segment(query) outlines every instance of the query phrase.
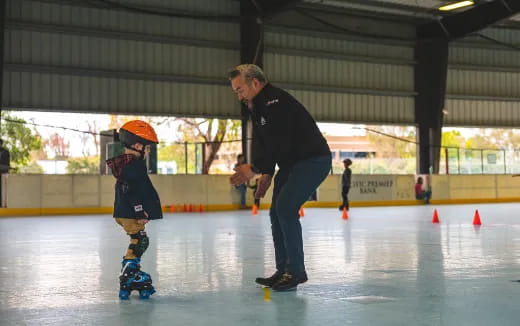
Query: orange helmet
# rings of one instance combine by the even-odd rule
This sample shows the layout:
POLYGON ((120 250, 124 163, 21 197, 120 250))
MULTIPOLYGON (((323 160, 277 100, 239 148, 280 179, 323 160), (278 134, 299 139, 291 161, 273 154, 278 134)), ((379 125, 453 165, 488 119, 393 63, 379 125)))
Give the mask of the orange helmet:
POLYGON ((144 145, 149 145, 153 143, 157 144, 159 142, 155 131, 152 126, 145 122, 140 120, 133 120, 126 123, 120 128, 119 133, 119 140, 126 146, 131 146, 136 143, 141 143, 144 145))

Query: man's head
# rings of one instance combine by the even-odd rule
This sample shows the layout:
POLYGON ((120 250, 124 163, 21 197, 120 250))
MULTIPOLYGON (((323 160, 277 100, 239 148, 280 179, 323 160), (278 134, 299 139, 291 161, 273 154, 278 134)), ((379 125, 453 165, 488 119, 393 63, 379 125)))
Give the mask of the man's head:
POLYGON ((245 159, 243 154, 239 154, 238 156, 237 154, 237 163, 240 163, 241 164, 245 162, 245 159))
POLYGON ((249 106, 254 97, 260 92, 268 81, 264 73, 261 68, 253 64, 243 64, 236 67, 230 72, 228 77, 231 82, 231 86, 234 92, 236 93, 239 100, 249 106))
POLYGON ((423 178, 422 177, 418 177, 417 182, 417 183, 422 185, 423 183, 423 178))
POLYGON ((346 168, 348 168, 351 164, 352 166, 352 162, 351 160, 347 158, 348 159, 343 160, 344 166, 346 168))

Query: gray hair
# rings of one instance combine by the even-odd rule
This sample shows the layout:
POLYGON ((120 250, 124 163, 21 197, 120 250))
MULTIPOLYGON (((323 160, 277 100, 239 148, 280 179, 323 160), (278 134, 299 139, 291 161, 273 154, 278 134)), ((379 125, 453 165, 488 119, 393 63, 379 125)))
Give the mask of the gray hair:
POLYGON ((252 64, 243 64, 237 66, 229 72, 228 76, 229 80, 233 79, 240 75, 241 75, 248 84, 255 78, 260 82, 264 84, 268 83, 267 77, 263 71, 259 66, 252 64))

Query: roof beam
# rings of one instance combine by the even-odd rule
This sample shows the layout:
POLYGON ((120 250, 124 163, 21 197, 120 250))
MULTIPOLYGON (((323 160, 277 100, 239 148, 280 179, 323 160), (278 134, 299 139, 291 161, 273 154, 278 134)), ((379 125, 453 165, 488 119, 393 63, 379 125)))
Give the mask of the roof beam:
POLYGON ((520 1, 516 0, 494 0, 494 1, 478 4, 473 8, 454 14, 445 16, 434 22, 428 23, 418 27, 417 32, 419 38, 446 38, 451 40, 467 36, 469 34, 476 32, 502 20, 506 19, 520 12, 520 1))
POLYGON ((258 8, 259 6, 261 14, 265 17, 269 17, 277 14, 283 11, 288 10, 294 7, 298 3, 302 0, 245 0, 251 2, 258 8))

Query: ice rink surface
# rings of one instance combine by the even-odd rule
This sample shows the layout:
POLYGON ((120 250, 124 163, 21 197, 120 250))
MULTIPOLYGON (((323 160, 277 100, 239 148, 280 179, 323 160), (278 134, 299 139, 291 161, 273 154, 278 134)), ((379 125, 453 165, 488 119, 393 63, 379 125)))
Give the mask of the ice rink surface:
POLYGON ((268 212, 264 210, 254 217, 247 211, 166 214, 164 219, 148 223, 147 230, 151 243, 142 260, 142 269, 151 274, 157 293, 149 300, 140 300, 135 293, 128 302, 118 300, 120 262, 128 243, 128 237, 110 216, 68 216, 0 219, 0 325, 307 325, 319 326, 344 325, 520 325, 520 283, 512 281, 520 279, 520 204, 491 204, 487 205, 466 205, 352 208, 349 219, 345 221, 337 209, 306 209, 302 220, 308 281, 294 292, 270 293, 270 299, 266 299, 264 291, 254 283, 254 278, 274 272, 274 257, 268 212), (472 226, 475 209, 479 209, 482 227, 472 226), (441 224, 431 224, 433 208, 438 210, 441 224))

